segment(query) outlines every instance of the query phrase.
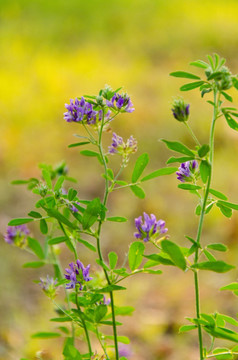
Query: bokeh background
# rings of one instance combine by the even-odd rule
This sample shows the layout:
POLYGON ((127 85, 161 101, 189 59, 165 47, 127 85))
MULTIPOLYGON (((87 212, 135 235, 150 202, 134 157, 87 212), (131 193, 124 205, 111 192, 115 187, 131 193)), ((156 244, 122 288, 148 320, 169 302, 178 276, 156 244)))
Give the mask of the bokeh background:
MULTIPOLYGON (((227 58, 227 64, 234 74, 238 72, 238 2, 230 0, 149 0, 124 0, 118 1, 90 0, 51 1, 43 0, 0 0, 0 7, 0 165, 0 229, 2 236, 10 218, 24 216, 33 208, 36 198, 23 187, 15 187, 9 184, 12 180, 39 176, 38 163, 56 164, 63 160, 67 162, 71 176, 78 178, 77 188, 82 198, 92 198, 103 193, 103 181, 100 175, 100 167, 94 159, 83 158, 77 149, 68 149, 67 145, 75 140, 73 134, 83 132, 78 124, 67 124, 63 119, 64 105, 71 98, 85 94, 97 94, 99 89, 108 84, 115 88, 122 86, 130 94, 136 109, 135 113, 122 115, 112 125, 113 130, 127 138, 132 134, 139 140, 138 154, 147 151, 151 158, 148 171, 163 167, 170 154, 159 139, 164 138, 182 141, 189 145, 194 145, 185 128, 172 118, 170 109, 173 96, 179 95, 180 79, 170 78, 169 72, 177 70, 189 70, 189 62, 215 52, 227 58)), ((178 327, 185 322, 184 316, 194 316, 194 294, 191 274, 174 269, 164 268, 164 275, 155 277, 142 275, 124 282, 131 290, 116 297, 117 304, 136 306, 136 311, 120 330, 120 334, 131 336, 132 360, 198 360, 195 332, 185 335, 178 334, 178 327)), ((6 244, 1 235, 0 250, 0 360, 14 360, 23 357, 30 359, 61 359, 58 340, 39 341, 30 338, 31 333, 55 328, 47 320, 54 315, 54 308, 33 280, 42 275, 42 270, 22 269, 24 262, 33 260, 30 255, 6 244)), ((194 236, 198 220, 193 214, 196 203, 192 196, 178 189, 176 177, 170 176, 152 181, 145 185, 147 197, 143 200, 136 199, 128 189, 116 193, 110 199, 109 206, 111 215, 126 215, 129 219, 127 224, 105 226, 103 245, 104 254, 112 250, 117 251, 121 262, 133 238, 134 227, 133 219, 144 211, 155 214, 166 221, 171 238, 183 245, 187 245, 184 234, 194 236)), ((238 135, 221 120, 217 123, 215 167, 213 188, 224 191, 234 203, 238 201, 237 172, 238 135)), ((201 274, 201 295, 204 312, 219 312, 235 315, 238 309, 237 297, 218 291, 221 286, 237 279, 237 270, 223 276, 216 274, 201 274)), ((215 208, 206 218, 203 242, 221 241, 230 246, 230 252, 224 255, 226 260, 236 265, 238 261, 238 217, 235 213, 231 220, 224 218, 215 208)), ((205 100, 201 100, 197 90, 185 94, 185 98, 191 105, 191 125, 202 143, 207 142, 212 109, 205 100)), ((61 256, 64 266, 72 260, 66 248, 61 247, 61 256)), ((82 261, 90 262, 89 254, 83 247, 80 251, 82 261)), ((110 143, 112 132, 105 134, 105 148, 110 143)), ((129 165, 124 174, 125 179, 132 173, 129 165)), ((237 93, 230 91, 236 104, 238 100, 237 93)), ((36 228, 31 227, 38 238, 43 240, 36 228)), ((116 169, 118 163, 114 157, 112 166, 116 169)), ((131 162, 132 167, 136 157, 131 162)))

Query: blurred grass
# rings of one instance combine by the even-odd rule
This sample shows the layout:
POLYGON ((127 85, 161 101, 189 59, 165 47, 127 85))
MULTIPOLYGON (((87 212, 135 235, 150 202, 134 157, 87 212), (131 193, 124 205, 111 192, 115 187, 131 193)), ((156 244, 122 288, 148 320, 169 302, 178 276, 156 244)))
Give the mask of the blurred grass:
MULTIPOLYGON (((114 130, 127 137, 132 134, 139 140, 139 153, 148 151, 151 157, 150 170, 164 166, 169 154, 158 138, 179 139, 191 145, 191 140, 183 127, 172 119, 170 110, 172 97, 177 95, 181 80, 169 78, 168 73, 175 70, 187 70, 189 62, 198 58, 204 59, 206 54, 216 52, 227 58, 228 65, 233 72, 237 73, 238 1, 157 0, 85 1, 79 0, 63 1, 0 0, 0 76, 1 80, 0 95, 0 162, 1 166, 0 187, 0 226, 3 234, 8 220, 15 216, 24 216, 31 209, 34 199, 22 188, 15 188, 8 183, 15 178, 26 178, 40 175, 36 163, 45 162, 53 164, 65 159, 69 165, 71 175, 79 178, 78 188, 82 197, 92 197, 102 192, 102 180, 94 174, 100 169, 96 164, 80 157, 77 149, 67 149, 67 145, 75 140, 71 135, 82 130, 74 124, 68 124, 63 120, 64 104, 78 95, 95 93, 107 83, 115 88, 122 86, 131 96, 136 109, 135 113, 124 115, 112 124, 114 130)), ((151 359, 178 360, 197 359, 196 344, 192 336, 177 335, 178 324, 182 323, 185 315, 193 315, 193 291, 191 278, 165 268, 165 275, 149 280, 143 278, 128 280, 131 292, 117 299, 118 302, 136 304, 138 309, 123 331, 131 334, 135 360, 151 359), (141 325, 135 328, 135 316, 139 319, 136 323, 141 325)), ((20 267, 30 257, 17 249, 13 249, 1 241, 1 302, 0 359, 17 359, 23 354, 33 358, 37 350, 43 349, 52 354, 48 359, 58 359, 56 342, 51 343, 30 341, 30 333, 48 327, 48 319, 52 310, 32 280, 39 277, 39 271, 31 272, 20 267)), ((111 225, 106 228, 104 234, 104 253, 114 248, 122 257, 133 237, 133 219, 144 210, 166 220, 171 237, 183 244, 184 234, 195 235, 197 220, 190 215, 196 205, 190 195, 177 190, 174 176, 150 182, 145 186, 147 197, 144 201, 135 200, 127 190, 114 195, 110 201, 111 215, 127 215, 131 221, 117 229, 111 225)), ((238 144, 236 134, 226 127, 224 123, 218 123, 217 130, 214 187, 227 193, 233 201, 238 201, 236 172, 238 144)), ((232 246, 232 250, 227 256, 232 263, 237 263, 237 214, 230 220, 225 219, 215 210, 212 216, 207 217, 203 241, 220 240, 232 246)), ((203 279, 205 283, 202 293, 205 303, 205 311, 217 310, 234 312, 237 302, 228 294, 220 294, 217 289, 235 276, 234 272, 221 278, 213 274, 203 279)), ((202 108, 199 96, 195 91, 184 95, 191 104, 192 125, 202 142, 206 142, 209 127, 210 107, 205 102, 202 108)), ((67 252, 62 258, 64 265, 69 260, 67 252)), ((111 133, 105 135, 106 143, 110 143, 111 133)), ((235 104, 238 100, 237 94, 233 93, 235 104)), ((130 177, 130 168, 125 171, 130 177)))

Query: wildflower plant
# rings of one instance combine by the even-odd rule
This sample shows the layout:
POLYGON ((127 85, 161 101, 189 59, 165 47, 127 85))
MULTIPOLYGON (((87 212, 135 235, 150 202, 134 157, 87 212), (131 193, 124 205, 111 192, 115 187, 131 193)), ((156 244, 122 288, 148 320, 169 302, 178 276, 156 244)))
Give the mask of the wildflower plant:
MULTIPOLYGON (((95 96, 87 95, 71 100, 65 107, 64 119, 69 123, 74 122, 85 129, 87 136, 77 135, 81 140, 69 145, 69 148, 91 146, 81 151, 82 155, 98 161, 103 168, 104 188, 103 198, 83 199, 74 187, 68 184, 75 179, 68 177, 68 170, 65 162, 54 167, 41 163, 41 179, 17 180, 14 184, 26 184, 38 198, 34 210, 30 211, 27 217, 11 220, 5 236, 5 241, 28 250, 39 259, 25 264, 26 268, 42 267, 46 264, 52 264, 53 275, 39 281, 43 291, 51 300, 56 310, 57 316, 51 320, 56 323, 56 332, 40 332, 33 334, 33 338, 65 337, 62 353, 65 360, 95 359, 108 360, 124 360, 129 359, 133 351, 125 346, 131 341, 122 334, 118 335, 117 315, 131 315, 134 309, 129 306, 118 306, 115 302, 114 293, 126 289, 122 284, 123 280, 138 273, 161 274, 160 265, 177 267, 181 271, 192 271, 194 275, 195 301, 196 317, 189 317, 190 324, 181 326, 180 333, 197 328, 200 360, 211 358, 224 359, 233 359, 238 352, 238 347, 224 348, 214 348, 215 339, 223 339, 238 343, 238 333, 226 325, 238 325, 237 319, 216 312, 212 314, 202 313, 199 294, 198 274, 200 270, 224 273, 235 267, 216 257, 215 253, 227 251, 226 245, 220 243, 204 244, 202 240, 202 231, 205 216, 216 206, 227 217, 231 217, 233 210, 238 210, 238 205, 228 201, 225 195, 211 187, 213 167, 215 123, 223 117, 232 129, 238 130, 238 124, 235 119, 238 115, 237 108, 225 106, 224 101, 233 101, 227 92, 232 86, 238 89, 238 79, 224 66, 225 60, 215 55, 206 62, 199 60, 190 64, 205 71, 205 78, 184 71, 172 72, 171 76, 196 80, 182 86, 180 90, 185 91, 199 88, 202 98, 209 93, 213 94, 213 99, 208 101, 213 110, 210 134, 208 144, 201 144, 190 127, 190 105, 180 98, 174 101, 172 111, 174 118, 185 125, 195 143, 192 149, 178 141, 162 140, 169 149, 181 155, 169 158, 166 166, 151 173, 143 175, 149 160, 148 153, 141 154, 136 160, 130 180, 125 181, 122 177, 124 168, 128 165, 130 158, 137 151, 137 142, 132 135, 126 142, 120 135, 113 133, 112 144, 105 151, 103 139, 108 136, 108 126, 112 127, 116 117, 123 113, 130 113, 135 110, 130 97, 119 89, 113 91, 108 85, 95 96), (190 192, 198 201, 195 212, 199 219, 196 239, 187 235, 188 247, 182 247, 169 237, 165 221, 152 214, 139 214, 135 221, 135 233, 123 266, 118 266, 118 255, 112 251, 105 255, 102 250, 102 228, 109 222, 116 222, 115 227, 127 220, 124 216, 109 216, 108 198, 121 189, 128 189, 139 198, 145 198, 143 183, 171 173, 177 176, 179 189, 190 192), (72 259, 66 266, 62 266, 57 247, 63 243, 70 249, 72 259), (80 260, 79 252, 97 253, 96 266, 85 265, 80 260), (38 222, 41 232, 44 237, 44 247, 28 228, 32 222, 38 222), (117 170, 110 167, 110 156, 117 154, 123 158, 117 170), (78 334, 84 336, 87 347, 86 352, 77 347, 76 338, 78 334), (58 288, 63 288, 65 293, 65 304, 57 298, 58 288), (203 345, 203 332, 209 333, 212 343, 203 345), (154 252, 149 254, 147 242, 153 244, 154 252), (57 326, 61 322, 71 325, 67 327, 57 326), (97 265, 98 273, 103 272, 103 279, 94 269, 97 265), (179 163, 176 167, 170 164, 179 163)), ((238 283, 233 283, 221 288, 238 294, 238 283)))

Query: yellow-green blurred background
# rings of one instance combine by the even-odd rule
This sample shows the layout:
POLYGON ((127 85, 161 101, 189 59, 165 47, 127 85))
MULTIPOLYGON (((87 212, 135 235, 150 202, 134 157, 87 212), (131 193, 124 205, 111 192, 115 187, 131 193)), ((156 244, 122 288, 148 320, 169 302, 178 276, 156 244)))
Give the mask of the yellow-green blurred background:
MULTIPOLYGON (((147 150, 151 158, 149 171, 165 166, 169 153, 158 139, 163 138, 182 141, 189 145, 193 145, 185 128, 172 118, 170 109, 173 97, 179 94, 179 87, 182 81, 168 76, 169 72, 177 70, 189 70, 189 62, 215 52, 227 58, 227 64, 234 74, 238 71, 238 2, 230 0, 123 0, 119 1, 87 0, 0 0, 0 168, 0 222, 2 235, 10 218, 26 216, 34 205, 35 198, 22 187, 13 187, 9 182, 14 179, 39 176, 38 162, 54 164, 66 159, 70 170, 70 175, 78 178, 77 188, 82 198, 91 198, 102 194, 103 180, 100 176, 100 168, 94 159, 83 158, 77 149, 68 149, 67 145, 77 139, 72 136, 83 131, 77 124, 68 124, 63 119, 64 105, 71 98, 85 94, 96 94, 106 83, 115 88, 122 86, 131 96, 136 112, 119 117, 112 124, 112 130, 126 137, 133 134, 139 141, 139 154, 147 150)), ((178 335, 178 329, 185 316, 194 316, 194 298, 192 276, 174 269, 164 268, 164 276, 139 276, 126 282, 130 290, 116 297, 117 304, 137 306, 134 316, 119 330, 121 334, 130 336, 133 353, 132 360, 198 360, 196 334, 178 335)), ((5 244, 1 235, 0 254, 0 360, 14 360, 22 358, 41 359, 36 353, 43 350, 42 359, 61 360, 58 341, 40 341, 30 339, 30 333, 56 328, 47 320, 55 314, 53 307, 37 285, 31 282, 42 274, 42 270, 22 269, 22 263, 33 260, 31 256, 18 249, 5 244)), ((193 214, 196 203, 191 195, 178 190, 176 177, 172 176, 149 182, 145 185, 146 200, 137 200, 128 189, 112 195, 109 203, 110 215, 125 215, 130 218, 127 224, 105 226, 103 241, 103 252, 117 251, 121 262, 133 238, 134 227, 133 219, 144 211, 166 220, 170 236, 181 245, 187 245, 183 234, 192 236, 196 233, 197 219, 193 214)), ((231 200, 238 202, 237 169, 238 135, 221 120, 216 128, 216 151, 213 187, 228 194, 231 200)), ((201 274, 201 294, 204 312, 217 311, 235 315, 238 310, 238 301, 232 295, 218 291, 221 286, 238 279, 235 270, 222 276, 215 274, 201 274)), ((226 219, 216 209, 206 217, 203 242, 222 241, 231 247, 230 253, 223 255, 227 261, 237 265, 238 255, 238 217, 235 213, 231 220, 226 219)), ((191 125, 203 144, 207 141, 212 108, 194 91, 185 94, 185 100, 191 103, 191 125)), ((67 250, 61 246, 63 266, 72 260, 67 250)), ((85 248, 80 248, 80 258, 86 263, 92 261, 85 248)), ((112 133, 105 133, 105 148, 110 142, 112 133)), ((125 172, 125 179, 132 173, 129 166, 125 172)), ((231 91, 236 105, 238 101, 237 93, 231 91)), ((31 227, 38 238, 43 240, 36 228, 31 227)), ((115 169, 119 164, 114 156, 112 165, 115 169)), ((93 264, 92 272, 98 269, 93 264)))

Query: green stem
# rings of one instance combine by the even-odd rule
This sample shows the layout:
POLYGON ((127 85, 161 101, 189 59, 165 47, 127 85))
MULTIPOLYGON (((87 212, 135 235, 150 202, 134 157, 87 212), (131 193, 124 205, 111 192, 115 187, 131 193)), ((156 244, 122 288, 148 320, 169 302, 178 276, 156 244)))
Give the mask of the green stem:
POLYGON ((192 137, 197 145, 200 147, 201 145, 199 141, 195 135, 192 129, 187 122, 184 122, 184 123, 192 137))
MULTIPOLYGON (((118 346, 117 335, 116 321, 115 314, 114 302, 113 291, 111 291, 110 294, 112 317, 113 327, 114 342, 115 350, 116 360, 119 360, 118 346)), ((99 137, 98 144, 99 152, 101 156, 103 162, 104 170, 105 175, 107 175, 107 165, 102 146, 102 134, 104 123, 104 108, 103 110, 103 114, 100 131, 99 132, 99 137)), ((97 235, 97 249, 100 261, 104 262, 101 250, 100 239, 101 229, 103 220, 99 220, 97 235)), ((105 189, 103 201, 103 205, 106 206, 107 201, 109 193, 109 183, 107 177, 105 177, 105 189)), ((103 268, 103 269, 108 285, 111 285, 111 280, 110 282, 109 276, 106 269, 103 268)))
POLYGON ((83 317, 83 314, 80 308, 78 301, 78 293, 76 290, 75 298, 77 307, 79 314, 84 330, 87 342, 90 355, 91 357, 92 355, 92 349, 90 340, 88 331, 85 321, 83 317))
POLYGON ((66 232, 65 228, 64 227, 60 221, 58 221, 60 227, 63 232, 69 243, 69 246, 72 247, 72 248, 75 258, 76 261, 78 258, 77 252, 74 245, 72 243, 69 237, 66 232))
POLYGON ((110 360, 105 347, 102 341, 100 334, 98 330, 98 327, 96 327, 96 334, 100 344, 103 350, 106 357, 106 360, 110 360))
MULTIPOLYGON (((210 139, 209 143, 210 147, 210 153, 209 157, 210 167, 210 171, 207 182, 202 207, 198 228, 196 241, 199 246, 203 225, 205 212, 206 210, 206 206, 210 188, 212 173, 213 158, 214 146, 214 136, 215 122, 217 118, 218 112, 218 107, 219 97, 217 101, 217 92, 214 88, 214 110, 212 123, 210 133, 210 139)), ((198 272, 196 269, 194 273, 195 299, 196 297, 196 313, 197 319, 200 319, 200 300, 199 291, 198 272)), ((202 329, 200 324, 198 324, 198 332, 199 344, 200 356, 200 360, 204 360, 203 353, 203 348, 202 329)), ((199 255, 199 247, 197 246, 195 253, 194 263, 197 263, 199 255)))

